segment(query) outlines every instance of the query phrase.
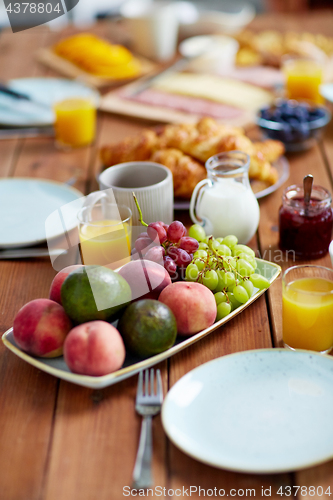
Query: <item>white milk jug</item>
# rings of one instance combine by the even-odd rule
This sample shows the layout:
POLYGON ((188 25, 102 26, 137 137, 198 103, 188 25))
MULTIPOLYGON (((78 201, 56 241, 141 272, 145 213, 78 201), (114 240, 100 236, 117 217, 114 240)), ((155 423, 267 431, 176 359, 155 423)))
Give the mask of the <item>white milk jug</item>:
POLYGON ((208 178, 198 183, 193 192, 190 204, 190 213, 192 221, 203 226, 207 235, 211 234, 216 238, 234 234, 241 244, 246 244, 253 236, 258 228, 260 213, 258 202, 251 188, 248 174, 250 158, 246 153, 237 150, 218 154, 208 159, 206 165, 208 178))

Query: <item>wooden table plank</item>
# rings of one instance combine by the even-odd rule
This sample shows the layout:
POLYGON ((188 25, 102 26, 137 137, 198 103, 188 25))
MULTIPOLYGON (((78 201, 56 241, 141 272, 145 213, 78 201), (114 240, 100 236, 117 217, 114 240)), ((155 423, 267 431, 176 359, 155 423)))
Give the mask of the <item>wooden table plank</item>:
MULTIPOLYGON (((122 498, 123 486, 131 486, 133 468, 137 449, 141 420, 135 413, 135 401, 137 377, 133 377, 101 391, 93 391, 78 387, 72 384, 62 383, 59 395, 50 466, 46 485, 45 500, 72 499, 89 500, 95 498, 106 500, 122 498)), ((166 439, 160 423, 160 417, 156 417, 153 421, 154 460, 153 471, 155 484, 166 486, 165 456, 166 452, 166 439)), ((156 367, 161 369, 165 394, 167 390, 167 361, 156 367)))

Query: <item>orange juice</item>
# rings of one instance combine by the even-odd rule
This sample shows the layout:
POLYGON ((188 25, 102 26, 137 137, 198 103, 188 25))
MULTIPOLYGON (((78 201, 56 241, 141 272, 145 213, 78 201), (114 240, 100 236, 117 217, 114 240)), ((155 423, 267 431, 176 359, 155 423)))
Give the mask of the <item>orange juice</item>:
POLYGON ((59 145, 71 147, 79 147, 91 144, 95 138, 96 120, 96 107, 90 99, 67 99, 56 104, 54 107, 56 118, 55 122, 56 140, 59 145))
POLYGON ((323 78, 323 70, 321 65, 314 61, 303 59, 288 60, 284 66, 284 70, 286 78, 286 86, 288 98, 298 100, 307 100, 319 104, 323 102, 323 99, 319 91, 323 78))
POLYGON ((313 278, 302 278, 283 285, 283 340, 289 347, 294 348, 307 349, 322 352, 329 351, 333 345, 333 282, 323 278, 317 277, 313 278))
POLYGON ((131 223, 114 220, 103 220, 80 225, 80 238, 82 258, 85 265, 100 265, 115 269, 125 264, 130 261, 131 249, 131 223))

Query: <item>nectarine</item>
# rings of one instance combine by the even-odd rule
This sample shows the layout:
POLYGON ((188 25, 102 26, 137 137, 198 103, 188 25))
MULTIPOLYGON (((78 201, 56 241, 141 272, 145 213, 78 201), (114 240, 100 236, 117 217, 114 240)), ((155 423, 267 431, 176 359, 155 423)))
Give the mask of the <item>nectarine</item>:
POLYGON ((122 267, 118 273, 129 283, 132 293, 132 300, 139 299, 155 299, 157 300, 161 292, 167 285, 171 284, 171 279, 166 269, 159 264, 152 261, 139 259, 139 260, 132 261, 122 267))
POLYGON ((66 337, 72 326, 71 322, 61 305, 49 299, 37 299, 31 301, 21 308, 14 319, 13 330, 14 337, 16 344, 23 350, 38 357, 54 357, 61 356, 63 351, 63 344, 66 337))
POLYGON ((57 273, 57 274, 54 278, 51 284, 49 295, 50 300, 60 303, 58 304, 62 304, 61 299, 61 287, 64 281, 68 275, 69 274, 76 269, 77 269, 84 266, 81 265, 73 265, 66 267, 57 273))
POLYGON ((125 347, 121 336, 117 329, 108 323, 103 321, 92 321, 77 326, 71 330, 66 339, 64 346, 64 358, 66 363, 72 372, 85 375, 96 376, 100 376, 108 374, 115 371, 121 367, 125 358, 125 347))
POLYGON ((216 302, 213 294, 208 288, 201 284, 196 282, 177 282, 171 284, 164 289, 159 296, 159 300, 168 306, 172 311, 176 319, 177 323, 178 334, 183 335, 192 335, 212 325, 215 321, 217 310, 216 302))

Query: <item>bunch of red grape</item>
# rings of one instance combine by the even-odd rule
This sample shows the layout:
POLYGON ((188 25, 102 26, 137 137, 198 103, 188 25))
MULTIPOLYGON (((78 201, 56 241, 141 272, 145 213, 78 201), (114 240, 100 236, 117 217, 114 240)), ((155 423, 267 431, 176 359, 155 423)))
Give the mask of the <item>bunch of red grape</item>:
POLYGON ((191 262, 193 258, 193 253, 197 251, 199 247, 199 242, 193 238, 186 236, 186 228, 180 221, 174 221, 169 225, 159 221, 148 224, 147 232, 140 233, 134 245, 138 257, 153 261, 163 265, 172 278, 176 278, 177 268, 183 272, 191 262))

